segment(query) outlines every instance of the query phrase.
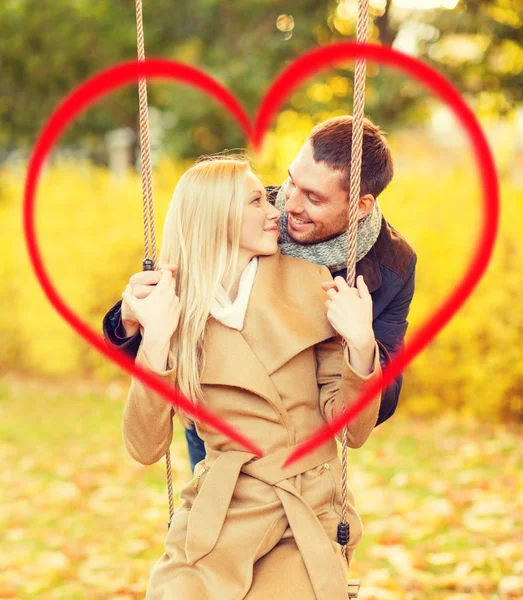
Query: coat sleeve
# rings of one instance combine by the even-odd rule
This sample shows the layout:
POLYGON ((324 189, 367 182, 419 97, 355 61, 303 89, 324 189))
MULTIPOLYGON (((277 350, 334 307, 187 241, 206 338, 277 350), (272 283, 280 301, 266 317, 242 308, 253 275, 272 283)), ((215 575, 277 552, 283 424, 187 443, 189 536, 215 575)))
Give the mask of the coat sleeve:
POLYGON ((122 301, 120 300, 112 307, 104 317, 102 326, 104 339, 107 345, 114 347, 122 351, 131 358, 135 360, 142 338, 140 331, 132 336, 126 337, 122 327, 121 318, 121 307, 122 301))
MULTIPOLYGON (((136 377, 132 376, 131 383, 123 413, 122 431, 125 446, 131 457, 142 464, 151 465, 158 461, 167 451, 172 441, 174 406, 158 393, 150 390, 148 386, 136 377)), ((159 372, 152 369, 143 350, 143 343, 140 343, 135 362, 151 374, 156 376, 168 386, 174 389, 176 374, 176 358, 171 346, 168 353, 167 370, 159 372)))
MULTIPOLYGON (((380 346, 380 361, 383 368, 389 364, 396 354, 403 352, 404 348, 404 339, 408 326, 407 316, 408 316, 415 289, 415 271, 417 256, 414 256, 407 275, 399 291, 391 302, 373 322, 374 334, 380 346)), ((376 425, 381 424, 393 415, 397 407, 403 381, 403 374, 401 373, 389 385, 383 393, 378 419, 376 425)))
MULTIPOLYGON (((364 376, 357 372, 349 363, 349 349, 345 348, 342 355, 342 339, 339 335, 315 345, 319 393, 320 410, 324 419, 329 423, 339 416, 343 410, 344 406, 349 407, 358 399, 364 386, 371 380, 377 379, 381 374, 381 369, 378 346, 375 340, 374 349, 374 361, 370 375, 364 376)), ((378 416, 381 398, 381 392, 349 422, 347 435, 348 445, 352 448, 360 448, 368 438, 375 427, 378 416)), ((342 429, 335 436, 340 442, 342 438, 342 429)))
MULTIPOLYGON (((338 334, 320 343, 316 344, 315 349, 317 383, 319 387, 319 394, 320 410, 324 419, 329 423, 339 416, 345 407, 352 405, 359 397, 362 390, 368 382, 381 376, 380 350, 376 338, 374 344, 374 359, 371 372, 367 376, 363 376, 353 368, 349 361, 349 351, 348 347, 343 350, 342 337, 338 334)), ((380 392, 349 422, 347 434, 348 445, 352 448, 360 448, 368 438, 376 425, 380 408, 382 392, 380 392)), ((333 279, 329 269, 323 266, 318 266, 320 281, 329 281, 333 279)), ((341 442, 343 429, 336 434, 337 439, 341 442)))

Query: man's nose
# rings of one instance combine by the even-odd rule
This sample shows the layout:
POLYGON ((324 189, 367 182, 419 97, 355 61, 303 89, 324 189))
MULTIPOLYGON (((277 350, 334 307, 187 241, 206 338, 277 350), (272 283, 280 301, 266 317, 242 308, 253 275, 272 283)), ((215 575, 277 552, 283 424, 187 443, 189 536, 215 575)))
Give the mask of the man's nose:
POLYGON ((287 213, 292 212, 301 214, 303 211, 302 201, 301 203, 300 196, 296 188, 295 187, 287 198, 285 205, 285 210, 287 213))
POLYGON ((286 201, 290 196, 291 185, 290 187, 289 185, 289 180, 287 180, 282 184, 283 186, 283 190, 286 201))

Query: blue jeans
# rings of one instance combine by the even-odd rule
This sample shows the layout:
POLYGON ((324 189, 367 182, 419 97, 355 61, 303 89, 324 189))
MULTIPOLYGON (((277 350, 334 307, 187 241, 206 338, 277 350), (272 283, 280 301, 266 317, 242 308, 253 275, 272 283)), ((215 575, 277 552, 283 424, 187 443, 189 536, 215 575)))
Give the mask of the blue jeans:
POLYGON ((195 465, 199 462, 204 459, 206 455, 205 448, 203 440, 199 437, 193 424, 190 428, 185 428, 185 434, 187 442, 191 469, 194 475, 195 465))

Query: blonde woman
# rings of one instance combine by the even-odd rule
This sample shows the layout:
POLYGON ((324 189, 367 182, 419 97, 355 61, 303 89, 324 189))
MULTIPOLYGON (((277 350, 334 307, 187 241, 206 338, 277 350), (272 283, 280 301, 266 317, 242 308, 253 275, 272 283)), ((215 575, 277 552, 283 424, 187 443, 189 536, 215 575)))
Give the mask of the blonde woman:
MULTIPOLYGON (((175 278, 169 269, 163 270, 161 280, 147 298, 137 299, 128 286, 122 296, 141 325, 142 339, 135 361, 192 400, 219 414, 263 449, 264 457, 257 457, 203 423, 195 422, 198 434, 205 442, 206 458, 195 466, 195 477, 184 486, 165 541, 165 552, 153 567, 145 599, 249 600, 286 599, 298 596, 303 600, 346 600, 348 568, 335 537, 341 509, 341 467, 335 439, 283 470, 281 466, 294 447, 356 400, 365 382, 380 375, 379 351, 372 329, 372 299, 361 277, 353 290, 339 277, 334 288, 329 268, 281 254, 277 245, 279 211, 267 201, 265 189, 244 158, 220 156, 199 161, 180 177, 167 212, 159 262, 178 266, 175 278), (342 355, 342 337, 347 340, 348 350, 342 355)), ((133 376, 123 415, 123 436, 128 453, 141 464, 153 464, 164 456, 172 441, 174 407, 133 376)), ((361 448, 376 424, 380 400, 378 395, 349 425, 349 446, 361 448)), ((350 524, 349 561, 362 536, 362 527, 350 488, 347 518, 350 524)), ((190 415, 175 410, 184 427, 190 423, 190 415)))

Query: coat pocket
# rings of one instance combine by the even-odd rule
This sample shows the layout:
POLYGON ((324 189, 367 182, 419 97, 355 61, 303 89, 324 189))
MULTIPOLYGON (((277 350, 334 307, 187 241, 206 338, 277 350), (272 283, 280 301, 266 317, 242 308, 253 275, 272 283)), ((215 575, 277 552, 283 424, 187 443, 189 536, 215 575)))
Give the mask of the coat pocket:
POLYGON ((318 472, 318 476, 325 476, 325 471, 327 474, 326 476, 329 481, 331 489, 330 502, 330 508, 337 514, 341 517, 340 513, 336 507, 336 496, 337 488, 334 476, 332 472, 331 465, 327 462, 321 466, 318 472))
POLYGON ((186 482, 180 491, 181 506, 185 509, 190 510, 203 484, 203 482, 210 469, 210 465, 204 465, 202 460, 202 465, 197 467, 193 476, 193 478, 186 482))
POLYGON ((202 478, 206 478, 204 476, 208 471, 211 468, 207 465, 204 465, 197 471, 192 481, 193 486, 195 490, 197 490, 196 494, 203 483, 202 478))

